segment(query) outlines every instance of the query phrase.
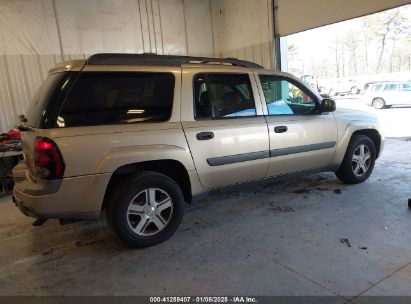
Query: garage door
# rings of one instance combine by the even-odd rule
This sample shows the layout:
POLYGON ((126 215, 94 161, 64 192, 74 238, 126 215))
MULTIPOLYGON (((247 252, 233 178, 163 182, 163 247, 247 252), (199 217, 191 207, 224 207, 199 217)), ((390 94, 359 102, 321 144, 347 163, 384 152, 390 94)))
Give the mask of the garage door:
POLYGON ((276 14, 277 18, 275 24, 276 29, 275 33, 280 36, 284 36, 321 26, 358 17, 411 3, 411 0, 322 0, 275 0, 276 14))

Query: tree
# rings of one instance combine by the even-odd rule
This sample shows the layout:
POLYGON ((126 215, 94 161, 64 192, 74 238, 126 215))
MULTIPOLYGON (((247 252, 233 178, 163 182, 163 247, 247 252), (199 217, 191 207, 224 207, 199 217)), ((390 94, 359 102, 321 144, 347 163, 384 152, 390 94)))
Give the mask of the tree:
MULTIPOLYGON (((288 49, 289 53, 290 71, 299 73, 302 68, 304 73, 326 77, 341 77, 363 75, 372 72, 378 73, 387 72, 411 71, 411 21, 410 17, 411 5, 344 22, 344 24, 337 24, 324 27, 318 32, 318 37, 327 37, 327 39, 321 38, 321 44, 311 44, 299 34, 292 35, 288 38, 289 44, 288 49)), ((310 34, 314 38, 316 34, 310 34)))
POLYGON ((292 43, 288 45, 288 56, 290 57, 294 57, 298 55, 298 47, 294 44, 292 43))
POLYGON ((339 47, 339 41, 337 35, 335 38, 335 46, 336 47, 332 48, 334 52, 335 63, 336 73, 337 78, 341 77, 340 76, 340 71, 339 52, 338 53, 339 47))
POLYGON ((370 21, 368 16, 364 16, 361 20, 362 37, 364 57, 364 71, 366 75, 368 72, 368 67, 369 65, 368 60, 368 51, 369 45, 372 40, 372 35, 370 29, 369 31, 370 25, 370 21))
POLYGON ((409 26, 406 18, 402 16, 399 9, 394 9, 396 10, 386 12, 376 15, 374 15, 378 22, 374 22, 374 31, 378 38, 380 44, 378 57, 376 69, 376 73, 381 72, 382 60, 386 48, 387 39, 391 39, 394 41, 400 37, 397 36, 406 31, 409 26))

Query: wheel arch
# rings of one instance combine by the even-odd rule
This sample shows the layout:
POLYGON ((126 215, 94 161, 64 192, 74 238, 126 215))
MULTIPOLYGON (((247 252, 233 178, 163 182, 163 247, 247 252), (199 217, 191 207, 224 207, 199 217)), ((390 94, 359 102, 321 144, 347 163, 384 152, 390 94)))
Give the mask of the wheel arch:
POLYGON ((350 142, 354 135, 364 135, 370 138, 373 142, 376 149, 376 158, 378 158, 380 154, 381 150, 381 143, 382 139, 380 133, 375 129, 359 129, 361 130, 357 130, 351 135, 350 142))
POLYGON ((113 172, 106 188, 101 210, 105 209, 108 196, 114 187, 136 173, 146 171, 152 171, 164 174, 174 180, 180 187, 183 193, 186 202, 191 204, 192 196, 192 188, 189 173, 183 164, 177 160, 169 159, 164 159, 162 160, 154 160, 130 163, 129 164, 125 164, 119 167, 113 172))
POLYGON ((358 135, 364 135, 370 138, 373 142, 375 146, 376 150, 376 157, 378 158, 382 150, 383 146, 383 138, 377 128, 371 125, 364 125, 360 126, 358 125, 348 124, 345 129, 338 142, 337 150, 332 163, 337 165, 341 164, 344 158, 351 141, 352 141, 353 136, 358 135))

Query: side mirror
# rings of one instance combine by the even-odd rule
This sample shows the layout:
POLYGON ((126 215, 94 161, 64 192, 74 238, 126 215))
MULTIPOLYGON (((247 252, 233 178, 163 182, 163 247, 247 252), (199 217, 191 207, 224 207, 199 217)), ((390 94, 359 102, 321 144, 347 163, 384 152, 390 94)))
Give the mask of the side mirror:
POLYGON ((336 110, 336 104, 334 100, 329 98, 323 98, 321 102, 321 112, 332 112, 336 110))

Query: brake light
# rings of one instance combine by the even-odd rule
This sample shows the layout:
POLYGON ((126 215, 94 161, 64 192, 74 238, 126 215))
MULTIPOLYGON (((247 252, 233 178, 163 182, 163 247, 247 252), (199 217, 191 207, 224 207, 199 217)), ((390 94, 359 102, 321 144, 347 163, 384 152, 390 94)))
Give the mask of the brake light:
POLYGON ((37 138, 35 142, 34 148, 35 160, 35 166, 37 174, 41 177, 47 179, 53 179, 62 178, 64 173, 65 165, 60 151, 58 147, 54 141, 48 138, 37 138))

